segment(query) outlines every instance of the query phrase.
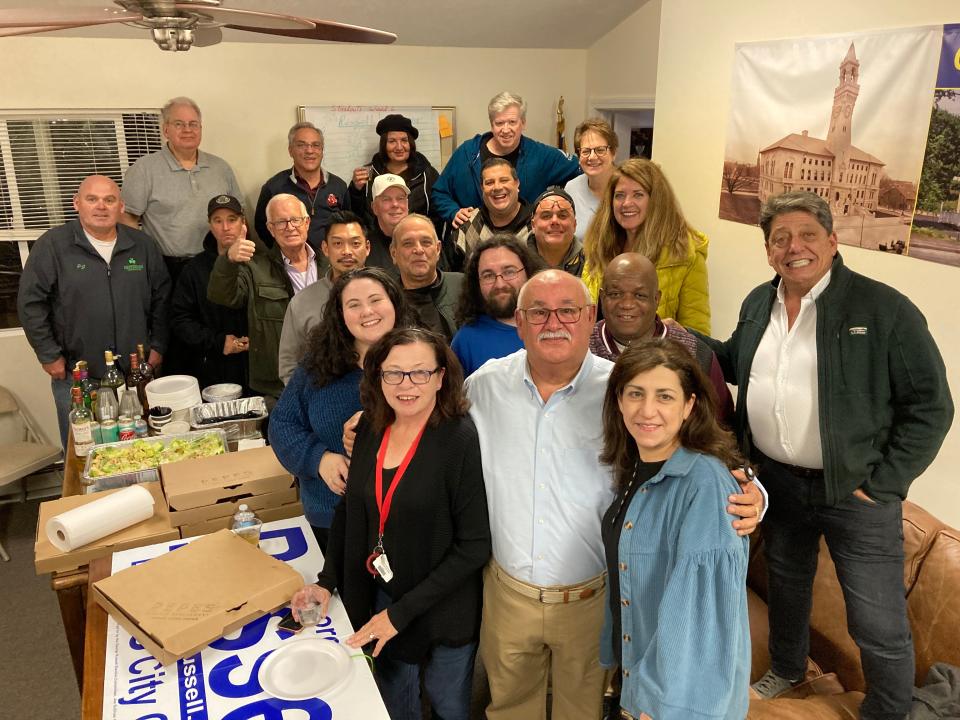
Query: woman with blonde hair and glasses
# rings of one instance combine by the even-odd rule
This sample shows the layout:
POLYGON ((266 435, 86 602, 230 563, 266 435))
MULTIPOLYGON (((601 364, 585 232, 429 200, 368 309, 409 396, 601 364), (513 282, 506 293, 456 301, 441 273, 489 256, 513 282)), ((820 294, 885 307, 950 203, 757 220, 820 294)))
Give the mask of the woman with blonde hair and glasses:
POLYGON ((674 192, 659 166, 647 159, 635 158, 624 162, 612 172, 596 214, 584 240, 585 264, 583 278, 596 300, 602 290, 604 269, 617 255, 627 252, 637 252, 646 256, 656 267, 661 297, 657 312, 662 317, 675 318, 682 326, 710 335, 710 309, 706 261, 708 246, 708 238, 690 226, 684 217, 674 192))
POLYGON ((577 127, 574 134, 574 150, 583 173, 567 183, 564 189, 574 198, 577 214, 576 237, 582 240, 598 208, 605 189, 614 169, 614 162, 619 143, 617 135, 606 121, 600 118, 588 118, 577 127))

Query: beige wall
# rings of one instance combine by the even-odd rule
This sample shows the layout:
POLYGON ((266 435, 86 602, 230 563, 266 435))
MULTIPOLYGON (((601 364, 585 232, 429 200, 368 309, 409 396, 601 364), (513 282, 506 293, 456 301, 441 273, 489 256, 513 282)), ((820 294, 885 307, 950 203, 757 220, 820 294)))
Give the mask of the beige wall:
POLYGON ((0 97, 5 108, 158 107, 173 95, 188 95, 197 101, 204 114, 204 149, 228 159, 236 172, 248 202, 255 203, 262 181, 290 163, 286 150, 286 132, 296 119, 297 105, 361 104, 450 105, 457 107, 457 141, 490 128, 485 109, 489 98, 505 88, 521 94, 528 103, 528 136, 543 141, 553 140, 556 102, 561 94, 566 97, 567 124, 571 128, 580 122, 585 104, 585 50, 509 50, 306 44, 225 43, 182 53, 162 52, 147 40, 118 40, 32 37, 2 39, 3 58, 15 58, 22 71, 0 73, 0 97))
MULTIPOLYGON (((719 178, 722 169, 734 43, 741 42, 960 21, 960 13, 954 0, 920 0, 910 3, 886 0, 869 3, 869 14, 864 14, 865 3, 839 3, 832 0, 809 0, 798 6, 737 0, 721 3, 704 0, 671 0, 662 7, 656 98, 655 160, 661 164, 676 189, 688 218, 711 238, 709 265, 714 334, 725 338, 733 329, 742 297, 754 286, 770 278, 759 229, 718 219, 719 178)), ((955 315, 960 269, 857 249, 843 248, 844 259, 851 268, 898 288, 921 308, 946 360, 953 390, 960 388, 960 326, 955 315)), ((913 486, 910 497, 952 525, 960 527, 960 423, 955 423, 937 460, 913 486)))
MULTIPOLYGON (((297 105, 361 104, 452 105, 457 108, 457 141, 490 128, 485 109, 489 98, 507 88, 522 95, 528 103, 528 136, 547 142, 554 137, 556 100, 565 95, 569 143, 575 126, 584 118, 586 50, 473 49, 334 45, 231 43, 179 53, 164 53, 147 40, 117 40, 34 37, 0 39, 6 70, 0 74, 0 102, 4 108, 64 108, 159 107, 168 98, 181 94, 193 97, 204 112, 204 149, 227 158, 236 172, 250 209, 255 204, 262 181, 290 163, 286 150, 286 130, 295 122, 297 105)), ((30 405, 51 439, 57 437, 53 403, 47 383, 21 333, 1 333, 0 338, 0 384, 17 388, 18 396, 30 405)))
POLYGON ((604 99, 631 98, 648 98, 654 96, 657 80, 658 42, 662 0, 647 0, 644 5, 595 43, 587 52, 586 75, 588 101, 600 105, 604 99))

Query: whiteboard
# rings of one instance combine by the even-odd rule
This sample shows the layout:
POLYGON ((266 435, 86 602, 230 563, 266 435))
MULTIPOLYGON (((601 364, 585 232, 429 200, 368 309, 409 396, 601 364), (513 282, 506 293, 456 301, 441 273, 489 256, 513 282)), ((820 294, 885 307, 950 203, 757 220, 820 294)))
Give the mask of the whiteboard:
POLYGON ((324 148, 323 167, 349 183, 355 168, 368 164, 379 148, 379 138, 375 129, 378 122, 385 116, 391 114, 401 114, 411 119, 413 126, 420 132, 416 141, 417 151, 424 155, 438 171, 442 168, 440 125, 440 115, 444 112, 444 108, 382 105, 334 105, 330 106, 302 106, 298 109, 301 119, 313 123, 324 133, 324 148))

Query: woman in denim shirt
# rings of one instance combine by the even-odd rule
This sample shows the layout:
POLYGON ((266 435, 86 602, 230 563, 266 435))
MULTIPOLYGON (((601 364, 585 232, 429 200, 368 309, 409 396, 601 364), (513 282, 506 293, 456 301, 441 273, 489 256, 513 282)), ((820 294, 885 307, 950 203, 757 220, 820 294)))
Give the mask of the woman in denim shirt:
POLYGON ((713 388, 689 352, 672 340, 655 340, 631 345, 619 358, 610 376, 604 407, 604 446, 601 460, 613 467, 618 495, 604 517, 602 529, 609 577, 608 605, 601 643, 601 663, 622 668, 621 715, 625 718, 665 720, 736 719, 746 718, 751 655, 745 584, 749 542, 731 527, 725 510, 728 496, 739 491, 728 469, 742 465, 733 436, 716 424, 713 388))

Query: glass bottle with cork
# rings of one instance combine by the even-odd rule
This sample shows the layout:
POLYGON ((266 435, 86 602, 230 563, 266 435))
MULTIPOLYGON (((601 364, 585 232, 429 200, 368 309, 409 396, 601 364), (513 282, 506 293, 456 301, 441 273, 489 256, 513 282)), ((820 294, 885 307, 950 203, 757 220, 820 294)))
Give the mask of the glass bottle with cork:
POLYGON ((113 352, 109 349, 104 352, 106 369, 100 383, 101 395, 105 389, 110 391, 119 404, 121 393, 121 389, 125 384, 124 375, 115 364, 113 352))

